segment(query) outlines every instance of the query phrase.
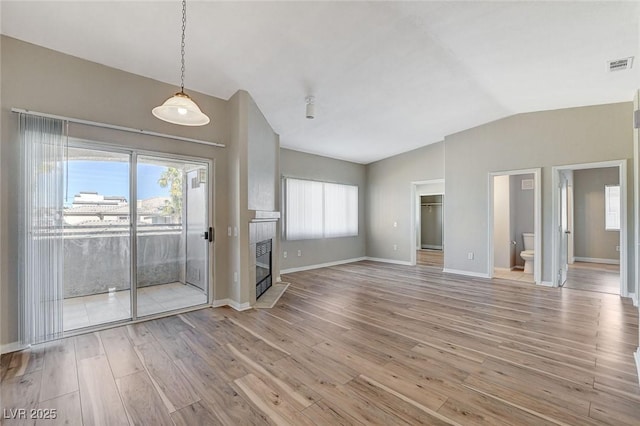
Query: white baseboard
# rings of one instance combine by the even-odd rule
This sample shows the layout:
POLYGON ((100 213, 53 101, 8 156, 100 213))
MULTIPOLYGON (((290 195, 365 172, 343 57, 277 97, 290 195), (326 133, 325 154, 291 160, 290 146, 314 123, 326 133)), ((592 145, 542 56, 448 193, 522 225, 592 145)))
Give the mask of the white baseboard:
POLYGON ((577 262, 584 262, 595 263, 606 264, 619 265, 621 260, 617 259, 608 259, 600 258, 580 257, 576 257, 573 259, 577 262))
POLYGON ((550 281, 541 281, 538 285, 549 287, 553 287, 553 283, 550 281))
POLYGON ((214 300, 211 305, 214 308, 221 307, 229 305, 228 304, 229 299, 222 299, 218 300, 214 300))
POLYGON ((475 272, 462 270, 452 269, 448 268, 444 268, 443 271, 444 273, 460 275, 473 277, 484 278, 490 278, 488 274, 484 273, 475 272))
POLYGON ((640 347, 638 347, 638 349, 634 353, 634 357, 636 365, 639 382, 640 384, 640 347))
POLYGON ((3 345, 0 346, 0 354, 2 354, 14 352, 22 350, 27 348, 28 346, 29 345, 24 345, 20 342, 14 342, 3 345))
POLYGON ((422 244, 421 247, 423 249, 441 250, 442 250, 443 246, 441 245, 436 245, 422 244))
POLYGON ((247 302, 241 304, 235 301, 231 300, 230 299, 228 305, 234 309, 238 311, 242 311, 246 310, 251 309, 251 303, 247 302))
POLYGON ((630 291, 627 295, 627 297, 631 298, 632 301, 634 306, 637 307, 638 307, 638 298, 636 293, 632 293, 630 291))
POLYGON ((234 309, 238 311, 242 311, 247 310, 251 308, 250 302, 246 302, 241 304, 231 299, 227 298, 226 299, 222 299, 213 301, 212 306, 212 307, 216 307, 229 306, 234 309))
POLYGON ((409 266, 412 266, 411 262, 407 261, 379 258, 371 257, 367 257, 362 260, 365 260, 378 262, 394 264, 409 266))
MULTIPOLYGON (((319 264, 310 265, 299 267, 285 269, 280 271, 281 274, 286 274, 290 273, 310 270, 339 265, 361 261, 369 259, 365 257, 360 257, 358 258, 354 258, 336 261, 319 264)), ((277 281, 281 281, 279 276, 277 281)))

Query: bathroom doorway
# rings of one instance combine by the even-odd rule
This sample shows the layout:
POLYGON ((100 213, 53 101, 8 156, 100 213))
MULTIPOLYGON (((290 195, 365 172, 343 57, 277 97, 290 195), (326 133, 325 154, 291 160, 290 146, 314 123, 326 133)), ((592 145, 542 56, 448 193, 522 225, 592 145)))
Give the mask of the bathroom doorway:
POLYGON ((540 169, 521 170, 489 173, 489 257, 488 269, 490 277, 498 279, 505 279, 530 283, 541 283, 541 258, 540 169))
POLYGON ((554 236, 554 285, 565 288, 622 295, 626 298, 626 179, 625 160, 557 167, 553 171, 553 178, 558 184, 553 186, 558 189, 554 195, 554 229, 560 229, 554 236))
POLYGON ((412 215, 412 265, 435 267, 442 269, 444 265, 444 204, 445 200, 444 191, 444 179, 426 181, 412 182, 411 187, 413 204, 412 215))

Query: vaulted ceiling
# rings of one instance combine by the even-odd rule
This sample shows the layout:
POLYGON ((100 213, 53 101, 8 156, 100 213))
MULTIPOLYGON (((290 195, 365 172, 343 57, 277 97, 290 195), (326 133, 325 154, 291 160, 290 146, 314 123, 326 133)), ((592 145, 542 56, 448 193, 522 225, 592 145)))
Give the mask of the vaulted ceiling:
MULTIPOLYGON (((281 146, 365 164, 441 140, 446 135, 517 113, 631 100, 640 83, 640 62, 628 71, 608 72, 607 60, 633 56, 638 60, 640 2, 452 2, 210 2, 190 0, 188 6, 186 88, 226 99, 242 88, 251 94, 276 132, 281 135, 281 146), (305 119, 305 96, 316 96, 316 119, 305 119)), ((2 34, 130 72, 179 85, 181 1, 43 1, 4 1, 1 7, 2 34)))

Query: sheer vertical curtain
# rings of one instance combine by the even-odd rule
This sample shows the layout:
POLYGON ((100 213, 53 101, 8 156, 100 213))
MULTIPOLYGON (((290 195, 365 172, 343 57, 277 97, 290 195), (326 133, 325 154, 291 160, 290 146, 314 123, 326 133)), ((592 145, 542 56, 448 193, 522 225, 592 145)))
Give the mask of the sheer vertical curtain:
POLYGON ((313 239, 352 236, 358 235, 358 187, 353 185, 346 185, 288 178, 285 181, 285 239, 290 240, 313 239))
POLYGON ((21 337, 24 344, 34 344, 61 337, 63 329, 62 314, 64 294, 63 271, 63 204, 65 129, 65 123, 59 120, 20 114, 20 139, 22 164, 21 189, 21 266, 20 270, 22 322, 21 327, 21 337))

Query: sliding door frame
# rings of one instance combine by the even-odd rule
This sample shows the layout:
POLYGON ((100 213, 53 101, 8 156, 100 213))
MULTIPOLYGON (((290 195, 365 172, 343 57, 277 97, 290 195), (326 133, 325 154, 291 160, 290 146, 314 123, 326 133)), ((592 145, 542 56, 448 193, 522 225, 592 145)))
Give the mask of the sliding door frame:
MULTIPOLYGON (((138 317, 137 312, 137 219, 137 202, 130 202, 130 219, 130 318, 72 330, 63 333, 64 337, 72 336, 89 332, 116 327, 125 324, 131 324, 174 315, 213 306, 215 284, 213 271, 215 250, 215 240, 207 245, 206 302, 201 304, 169 311, 138 317)), ((129 180, 130 200, 137 200, 137 176, 138 156, 198 163, 207 166, 207 204, 206 218, 210 227, 215 223, 214 196, 214 161, 206 158, 126 147, 115 143, 109 143, 94 141, 78 138, 69 137, 68 146, 73 148, 92 149, 129 155, 129 180)))

